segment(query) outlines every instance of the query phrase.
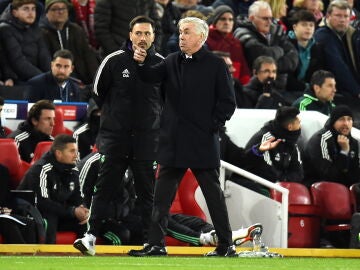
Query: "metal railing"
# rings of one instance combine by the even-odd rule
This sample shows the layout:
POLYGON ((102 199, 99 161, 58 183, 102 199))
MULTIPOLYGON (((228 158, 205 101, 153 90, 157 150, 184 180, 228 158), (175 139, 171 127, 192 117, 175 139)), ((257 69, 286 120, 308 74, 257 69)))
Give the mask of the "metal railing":
POLYGON ((269 188, 277 191, 282 194, 282 201, 280 205, 279 211, 280 212, 276 214, 281 221, 281 247, 286 248, 288 239, 288 202, 289 190, 256 175, 242 169, 224 161, 221 161, 220 172, 220 184, 222 189, 226 194, 226 187, 225 183, 226 173, 227 170, 233 173, 235 173, 269 188))

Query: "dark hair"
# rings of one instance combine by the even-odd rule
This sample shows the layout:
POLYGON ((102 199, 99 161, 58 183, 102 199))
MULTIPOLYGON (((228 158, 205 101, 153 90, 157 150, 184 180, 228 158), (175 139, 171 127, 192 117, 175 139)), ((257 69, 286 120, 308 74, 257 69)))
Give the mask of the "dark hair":
POLYGON ((74 58, 72 53, 71 51, 66 49, 61 49, 63 50, 57 50, 53 55, 53 59, 52 57, 53 62, 56 58, 60 57, 58 58, 63 58, 71 60, 72 64, 74 62, 74 58))
POLYGON ((0 106, 4 105, 4 98, 0 96, 0 106))
POLYGON ((335 77, 333 73, 329 71, 323 70, 318 70, 313 73, 313 74, 310 81, 310 86, 312 90, 315 84, 316 85, 320 86, 325 82, 326 78, 334 78, 335 80, 335 77))
POLYGON ((275 121, 280 125, 285 128, 286 128, 287 125, 295 120, 298 114, 300 114, 299 108, 287 106, 283 106, 279 108, 278 108, 276 112, 275 121))
POLYGON ((56 136, 53 142, 51 147, 51 151, 54 152, 57 150, 61 151, 65 149, 67 144, 70 143, 76 143, 76 139, 71 136, 72 135, 64 134, 60 134, 56 136))
POLYGON ((262 64, 266 63, 269 64, 275 64, 276 66, 276 63, 275 59, 269 56, 258 56, 253 63, 253 68, 257 73, 261 68, 262 64))
POLYGON ((220 57, 230 57, 230 53, 229 52, 221 51, 212 51, 212 53, 220 57))
POLYGON ((28 4, 32 4, 36 5, 37 4, 37 0, 13 0, 12 3, 12 9, 17 9, 22 6, 28 4))
POLYGON ((308 10, 301 9, 293 14, 290 19, 291 24, 296 24, 302 21, 305 22, 313 22, 315 25, 316 23, 316 19, 312 12, 306 11, 308 10))
POLYGON ((147 23, 151 24, 152 27, 154 32, 155 32, 155 22, 150 18, 146 16, 142 15, 141 15, 132 19, 130 23, 129 24, 129 28, 130 32, 132 31, 135 24, 143 23, 147 23))
POLYGON ((55 110, 55 106, 54 105, 51 101, 47 100, 39 100, 31 107, 28 113, 27 120, 27 121, 32 127, 32 119, 39 120, 42 112, 42 110, 48 109, 46 110, 55 110))

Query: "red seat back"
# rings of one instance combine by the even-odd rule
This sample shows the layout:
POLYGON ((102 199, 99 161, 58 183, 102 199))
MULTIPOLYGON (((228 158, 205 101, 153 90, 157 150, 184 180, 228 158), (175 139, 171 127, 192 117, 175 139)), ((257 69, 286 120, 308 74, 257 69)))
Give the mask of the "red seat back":
POLYGON ((23 176, 30 166, 30 164, 22 160, 21 160, 16 143, 15 143, 14 139, 6 138, 4 139, 0 139, 0 163, 8 168, 11 180, 11 188, 13 189, 17 187, 21 180, 23 176))
POLYGON ((55 110, 55 123, 52 134, 54 137, 59 134, 65 134, 72 135, 73 133, 72 131, 64 126, 64 122, 63 109, 59 107, 56 107, 55 110))
MULTIPOLYGON (((304 185, 300 183, 292 182, 278 182, 277 184, 289 190, 289 205, 310 205, 312 204, 310 192, 308 188, 304 185)), ((275 190, 271 190, 270 193, 271 198, 279 202, 283 201, 282 200, 282 193, 275 190)))
POLYGON ((34 151, 34 155, 32 159, 31 164, 33 164, 42 157, 42 155, 50 150, 52 143, 52 141, 42 141, 44 142, 39 142, 36 147, 34 151))
POLYGON ((313 198, 314 204, 319 206, 321 210, 321 216, 326 219, 335 220, 350 220, 353 213, 353 206, 349 189, 344 185, 339 183, 323 181, 312 184, 311 189, 311 193, 313 198))

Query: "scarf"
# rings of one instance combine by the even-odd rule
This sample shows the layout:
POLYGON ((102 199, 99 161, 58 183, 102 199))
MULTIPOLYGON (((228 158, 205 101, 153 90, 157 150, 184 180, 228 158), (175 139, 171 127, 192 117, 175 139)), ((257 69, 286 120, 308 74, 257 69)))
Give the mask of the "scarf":
POLYGON ((90 44, 95 50, 98 46, 97 42, 95 38, 94 19, 94 12, 96 3, 95 0, 88 0, 87 6, 83 7, 81 6, 78 0, 71 0, 72 3, 75 11, 77 22, 81 25, 87 36, 90 44))

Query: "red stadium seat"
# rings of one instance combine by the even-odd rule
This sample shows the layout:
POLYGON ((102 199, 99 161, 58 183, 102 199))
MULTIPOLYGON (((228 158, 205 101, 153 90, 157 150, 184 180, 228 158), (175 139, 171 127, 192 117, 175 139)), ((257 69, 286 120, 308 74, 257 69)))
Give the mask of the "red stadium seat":
MULTIPOLYGON (((289 216, 288 233, 289 231, 288 247, 293 248, 304 248, 317 247, 319 246, 320 232, 320 217, 319 208, 313 204, 309 189, 303 184, 292 182, 278 182, 277 184, 289 190, 289 203, 288 210, 289 216)), ((272 189, 270 193, 271 198, 277 201, 281 202, 281 193, 272 189)))
POLYGON ((337 224, 326 224, 324 227, 325 231, 345 231, 350 229, 350 222, 354 209, 353 200, 352 202, 350 191, 345 185, 339 183, 323 181, 312 184, 311 189, 311 193, 313 197, 314 204, 319 206, 321 211, 321 216, 324 220, 329 221, 338 221, 337 224))
POLYGON ((30 164, 32 165, 33 164, 42 157, 42 155, 50 150, 52 143, 52 141, 42 141, 44 142, 39 142, 36 147, 34 151, 34 155, 30 164))
POLYGON ((29 168, 30 164, 22 160, 21 160, 16 143, 15 143, 14 139, 6 138, 4 139, 0 139, 0 163, 8 168, 10 174, 11 182, 11 188, 14 189, 17 187, 24 175, 29 168))
POLYGON ((10 128, 3 126, 5 133, 6 136, 12 133, 12 130, 10 128))
MULTIPOLYGON (((199 217, 205 220, 206 218, 204 213, 197 203, 195 199, 195 192, 198 186, 195 176, 192 174, 191 170, 187 170, 179 186, 174 200, 170 209, 170 213, 179 213, 199 217)), ((183 242, 168 236, 166 236, 166 244, 169 246, 188 246, 189 244, 183 242)))
POLYGON ((54 137, 59 134, 65 134, 72 135, 73 133, 72 131, 64 126, 64 122, 63 109, 58 107, 56 107, 55 110, 55 125, 53 129, 52 136, 54 136, 54 137))

